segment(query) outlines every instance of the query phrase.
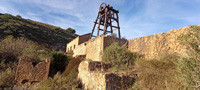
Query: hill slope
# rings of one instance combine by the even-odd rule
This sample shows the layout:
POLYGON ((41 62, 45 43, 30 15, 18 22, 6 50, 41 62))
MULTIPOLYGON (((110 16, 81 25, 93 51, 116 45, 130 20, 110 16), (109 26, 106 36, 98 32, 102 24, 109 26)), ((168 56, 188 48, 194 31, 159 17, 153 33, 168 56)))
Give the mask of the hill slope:
POLYGON ((66 43, 67 43, 76 37, 78 35, 76 35, 65 30, 61 28, 47 24, 34 21, 27 19, 20 18, 22 17, 18 15, 17 16, 13 16, 9 14, 0 14, 0 40, 5 38, 7 36, 11 35, 15 38, 20 37, 24 37, 28 39, 43 45, 52 47, 62 50, 60 49, 64 50, 66 43))

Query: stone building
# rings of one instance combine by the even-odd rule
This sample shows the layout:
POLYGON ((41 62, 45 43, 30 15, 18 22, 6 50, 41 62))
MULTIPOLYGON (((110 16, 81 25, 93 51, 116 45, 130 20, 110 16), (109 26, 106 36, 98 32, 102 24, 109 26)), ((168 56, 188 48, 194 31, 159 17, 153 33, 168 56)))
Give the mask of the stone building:
POLYGON ((89 38, 91 34, 92 33, 88 33, 88 34, 81 35, 77 37, 67 44, 66 52, 69 53, 67 52, 72 52, 77 46, 89 40, 89 38))
MULTIPOLYGON (((121 45, 125 45, 123 44, 127 43, 127 40, 123 39, 121 39, 111 36, 105 35, 101 35, 95 38, 89 39, 91 40, 86 41, 86 39, 81 39, 79 39, 83 37, 79 37, 76 38, 71 42, 67 44, 67 48, 66 52, 73 52, 73 57, 80 56, 84 56, 87 58, 85 59, 90 59, 94 61, 100 61, 102 60, 101 57, 105 48, 115 42, 118 42, 120 46, 121 45), (78 43, 78 42, 82 42, 83 43, 78 43), (85 40, 83 41, 80 40, 85 40), (72 48, 73 47, 75 48, 72 48)), ((87 36, 84 37, 85 38, 87 36)))

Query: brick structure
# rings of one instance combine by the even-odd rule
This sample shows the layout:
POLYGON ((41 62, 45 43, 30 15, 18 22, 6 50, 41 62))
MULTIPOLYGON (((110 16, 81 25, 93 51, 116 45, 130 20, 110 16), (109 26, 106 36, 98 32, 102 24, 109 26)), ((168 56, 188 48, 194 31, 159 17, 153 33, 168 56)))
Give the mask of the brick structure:
POLYGON ((23 86, 34 85, 38 84, 41 80, 49 78, 48 77, 50 65, 50 59, 45 59, 47 60, 42 62, 36 63, 35 63, 25 57, 21 57, 18 64, 16 74, 15 79, 17 82, 17 84, 15 85, 19 86, 23 86))

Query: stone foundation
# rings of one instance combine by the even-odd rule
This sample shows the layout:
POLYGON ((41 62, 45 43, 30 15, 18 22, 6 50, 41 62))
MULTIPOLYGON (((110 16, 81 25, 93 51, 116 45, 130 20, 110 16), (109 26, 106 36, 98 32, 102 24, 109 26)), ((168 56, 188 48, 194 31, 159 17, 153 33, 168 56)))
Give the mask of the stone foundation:
POLYGON ((135 80, 133 77, 130 77, 126 75, 120 74, 121 75, 112 72, 108 72, 107 70, 110 66, 109 64, 101 63, 103 62, 93 61, 82 61, 79 66, 78 70, 79 70, 78 78, 81 80, 85 90, 125 90, 133 85, 133 84, 135 80))

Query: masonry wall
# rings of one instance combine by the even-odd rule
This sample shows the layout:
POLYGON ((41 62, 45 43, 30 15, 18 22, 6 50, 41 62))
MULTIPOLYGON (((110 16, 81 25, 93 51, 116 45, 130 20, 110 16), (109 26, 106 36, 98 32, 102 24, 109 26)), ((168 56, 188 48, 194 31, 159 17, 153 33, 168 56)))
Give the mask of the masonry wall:
POLYGON ((103 49, 104 49, 108 46, 109 46, 114 43, 117 42, 120 46, 124 45, 128 43, 128 41, 124 39, 121 39, 110 36, 106 36, 105 38, 104 36, 103 43, 103 49))
POLYGON ((109 65, 101 62, 95 61, 89 61, 85 60, 87 61, 82 61, 79 65, 78 72, 79 70, 78 78, 81 79, 82 83, 84 86, 84 90, 126 90, 132 86, 135 80, 134 78, 127 75, 119 75, 115 73, 111 72, 108 72, 107 70, 109 67, 109 65))
POLYGON ((99 36, 95 38, 88 41, 86 47, 86 59, 89 59, 95 61, 102 61, 103 50, 108 46, 115 42, 117 42, 121 45, 123 45, 128 41, 126 40, 117 38, 110 36, 102 35, 100 36, 99 36))
POLYGON ((79 43, 77 44, 81 44, 89 40, 90 38, 91 33, 86 34, 81 36, 79 36, 79 43))
POLYGON ((134 39, 128 40, 128 49, 134 52, 144 55, 144 56, 146 59, 150 59, 154 58, 159 55, 162 54, 180 54, 184 55, 186 51, 186 46, 182 46, 179 42, 177 37, 183 34, 187 33, 189 27, 184 27, 184 28, 172 30, 168 32, 164 33, 161 33, 153 35, 142 37, 134 39))
POLYGON ((77 37, 71 41, 71 42, 67 44, 66 52, 68 52, 72 51, 78 46, 79 40, 79 36, 77 37))
POLYGON ((73 50, 74 55, 73 53, 73 57, 75 57, 79 55, 86 55, 86 43, 83 43, 79 45, 73 50))
POLYGON ((103 36, 99 36, 93 39, 91 39, 87 42, 86 49, 86 59, 89 59, 95 61, 101 61, 101 57, 103 53, 102 54, 103 48, 103 36))

